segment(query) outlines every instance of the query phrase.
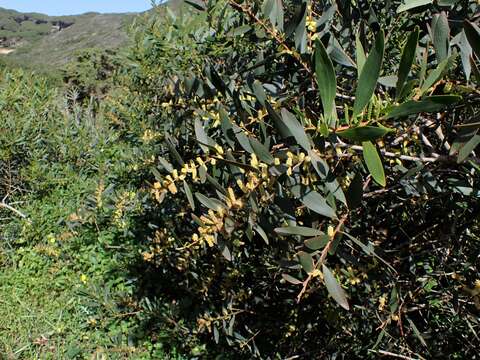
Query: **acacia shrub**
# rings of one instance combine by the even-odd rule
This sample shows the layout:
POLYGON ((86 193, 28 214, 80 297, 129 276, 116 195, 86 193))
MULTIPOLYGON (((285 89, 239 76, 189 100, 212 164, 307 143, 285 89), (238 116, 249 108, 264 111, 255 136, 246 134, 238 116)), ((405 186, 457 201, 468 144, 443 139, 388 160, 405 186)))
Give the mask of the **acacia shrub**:
POLYGON ((322 358, 328 356, 362 356, 384 351, 410 356, 466 356, 476 350, 479 274, 474 250, 478 240, 478 159, 473 152, 478 144, 477 126, 473 119, 478 116, 478 29, 475 2, 419 6, 395 2, 368 4, 360 9, 349 1, 283 2, 268 0, 263 3, 227 1, 189 2, 199 12, 192 16, 152 17, 138 32, 130 69, 124 74, 127 91, 111 101, 111 117, 126 138, 141 145, 147 161, 137 170, 145 177, 140 190, 151 197, 144 203, 142 220, 130 230, 142 239, 141 262, 145 272, 139 283, 150 296, 158 296, 171 304, 167 325, 184 349, 199 351, 197 338, 208 341, 211 357, 227 348, 237 356, 322 358))

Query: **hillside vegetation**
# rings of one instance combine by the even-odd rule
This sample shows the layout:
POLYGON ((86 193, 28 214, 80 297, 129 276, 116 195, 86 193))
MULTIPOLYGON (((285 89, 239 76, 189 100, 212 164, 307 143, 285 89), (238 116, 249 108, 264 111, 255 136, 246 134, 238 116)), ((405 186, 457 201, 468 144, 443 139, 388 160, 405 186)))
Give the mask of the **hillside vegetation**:
POLYGON ((91 48, 106 49, 117 49, 128 44, 127 30, 136 14, 106 14, 90 13, 74 16, 53 17, 41 14, 31 13, 20 13, 15 11, 0 8, 0 47, 15 50, 2 59, 9 63, 22 66, 28 66, 38 69, 46 68, 50 70, 66 64, 73 59, 78 51, 91 48))
POLYGON ((474 359, 480 347, 480 261, 477 253, 480 239, 480 120, 480 15, 477 1, 279 1, 191 0, 167 9, 162 6, 135 19, 126 52, 86 51, 64 68, 62 86, 48 75, 3 65, 0 78, 0 352, 7 359, 364 359, 474 359))

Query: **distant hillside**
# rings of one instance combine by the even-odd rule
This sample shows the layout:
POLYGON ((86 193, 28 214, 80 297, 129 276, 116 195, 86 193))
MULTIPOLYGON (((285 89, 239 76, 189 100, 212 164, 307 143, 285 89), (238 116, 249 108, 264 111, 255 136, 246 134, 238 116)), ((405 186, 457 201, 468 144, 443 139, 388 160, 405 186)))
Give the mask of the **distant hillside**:
POLYGON ((68 62, 78 50, 89 48, 111 49, 120 47, 128 42, 127 27, 133 20, 136 14, 109 14, 87 13, 83 15, 54 17, 36 13, 22 13, 12 10, 0 8, 0 57, 8 63, 26 66, 51 68, 60 66, 68 62))

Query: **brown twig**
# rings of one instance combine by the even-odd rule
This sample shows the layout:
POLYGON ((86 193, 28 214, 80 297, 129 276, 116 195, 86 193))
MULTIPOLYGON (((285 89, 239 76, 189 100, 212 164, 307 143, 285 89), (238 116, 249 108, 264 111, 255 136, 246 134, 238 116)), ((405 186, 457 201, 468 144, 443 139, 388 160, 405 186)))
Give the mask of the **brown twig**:
MULTIPOLYGON (((317 262, 314 267, 315 270, 318 270, 325 260, 332 246, 336 236, 341 230, 342 227, 347 220, 350 213, 345 213, 347 214, 343 215, 336 227, 329 241, 321 253, 320 258, 317 262)), ((303 283, 302 289, 297 297, 297 304, 301 301, 302 296, 304 295, 307 290, 308 285, 310 281, 314 278, 313 271, 303 283)))

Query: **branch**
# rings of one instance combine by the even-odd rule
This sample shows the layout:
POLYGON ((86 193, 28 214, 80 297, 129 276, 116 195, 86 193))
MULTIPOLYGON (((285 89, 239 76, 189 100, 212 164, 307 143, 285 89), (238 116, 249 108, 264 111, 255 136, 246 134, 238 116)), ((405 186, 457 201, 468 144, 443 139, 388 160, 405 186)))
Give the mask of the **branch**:
MULTIPOLYGON (((340 220, 335 229, 327 244, 323 250, 317 263, 315 264, 314 269, 318 270, 325 260, 332 246, 336 236, 341 230, 342 227, 347 220, 349 215, 347 212, 340 220)), ((314 277, 311 272, 308 277, 303 283, 302 289, 297 297, 297 303, 300 302, 302 297, 306 291, 309 283, 314 277)))
MULTIPOLYGON (((403 155, 395 153, 389 152, 387 150, 381 149, 380 151, 382 155, 386 157, 395 158, 406 161, 410 161, 426 163, 433 163, 437 162, 446 163, 457 163, 457 156, 441 155, 436 153, 432 153, 429 157, 421 156, 413 156, 403 155)), ((360 152, 363 152, 363 147, 358 145, 352 145, 344 143, 339 143, 335 144, 329 143, 330 146, 335 147, 349 149, 360 152)), ((464 161, 471 161, 477 164, 480 164, 480 158, 471 156, 464 161)))
POLYGON ((9 205, 4 202, 0 202, 0 208, 4 208, 14 213, 18 216, 24 219, 27 219, 27 216, 18 210, 9 205))

